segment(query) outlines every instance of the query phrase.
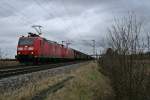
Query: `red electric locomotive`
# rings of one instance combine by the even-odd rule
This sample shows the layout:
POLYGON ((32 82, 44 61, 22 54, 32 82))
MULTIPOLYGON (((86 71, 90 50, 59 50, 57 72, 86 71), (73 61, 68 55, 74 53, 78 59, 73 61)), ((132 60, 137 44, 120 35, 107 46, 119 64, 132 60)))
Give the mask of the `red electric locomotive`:
POLYGON ((74 58, 74 50, 73 50, 62 45, 52 41, 46 40, 46 39, 41 37, 38 35, 32 33, 28 33, 28 36, 27 37, 23 36, 19 38, 19 40, 17 48, 17 55, 16 57, 19 62, 25 62, 23 63, 30 62, 37 62, 35 63, 42 62, 54 61, 63 60, 73 60, 74 58))
POLYGON ((53 41, 48 40, 39 36, 39 35, 32 33, 28 33, 28 36, 23 36, 19 38, 19 40, 17 48, 17 53, 16 58, 19 62, 24 63, 40 63, 62 61, 79 60, 85 60, 92 59, 92 57, 86 54, 80 52, 76 50, 66 47, 63 45, 57 43, 53 41))

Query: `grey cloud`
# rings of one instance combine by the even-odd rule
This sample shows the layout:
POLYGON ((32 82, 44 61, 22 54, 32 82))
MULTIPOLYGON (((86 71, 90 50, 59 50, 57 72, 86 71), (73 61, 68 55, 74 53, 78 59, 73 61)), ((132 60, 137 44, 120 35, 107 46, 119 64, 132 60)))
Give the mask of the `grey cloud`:
POLYGON ((12 50, 12 52, 11 56, 15 54, 18 38, 20 35, 24 35, 28 32, 32 31, 35 32, 31 28, 31 26, 35 24, 39 24, 43 26, 43 32, 44 34, 42 36, 52 40, 61 43, 62 40, 69 40, 74 41, 71 46, 77 49, 91 54, 92 50, 91 46, 87 43, 86 43, 81 40, 90 40, 95 39, 97 42, 96 46, 97 44, 98 49, 102 48, 104 46, 103 39, 106 35, 107 31, 105 30, 112 24, 114 16, 115 17, 124 16, 128 14, 128 11, 134 11, 137 16, 139 16, 146 20, 146 30, 149 31, 149 24, 150 26, 149 20, 150 12, 149 14, 150 6, 150 1, 146 0, 91 0, 1 0, 0 5, 0 44, 3 48, 12 50), (10 46, 9 47, 11 41, 12 45, 10 46))

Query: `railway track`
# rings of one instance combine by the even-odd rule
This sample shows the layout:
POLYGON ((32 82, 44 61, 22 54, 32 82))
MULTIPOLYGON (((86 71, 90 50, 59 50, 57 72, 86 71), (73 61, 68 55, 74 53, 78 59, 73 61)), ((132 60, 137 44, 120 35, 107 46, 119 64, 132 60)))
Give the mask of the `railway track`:
POLYGON ((12 76, 20 75, 21 74, 25 74, 38 71, 49 69, 58 67, 74 64, 82 62, 80 61, 73 61, 75 62, 70 62, 60 63, 54 64, 42 65, 28 66, 19 66, 21 67, 18 66, 14 67, 16 66, 4 68, 0 68, 0 79, 5 78, 12 76))

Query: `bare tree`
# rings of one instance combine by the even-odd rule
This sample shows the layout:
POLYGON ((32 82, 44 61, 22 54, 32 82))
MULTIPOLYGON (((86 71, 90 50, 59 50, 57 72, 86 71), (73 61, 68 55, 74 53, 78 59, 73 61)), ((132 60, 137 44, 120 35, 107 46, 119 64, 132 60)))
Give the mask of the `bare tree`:
POLYGON ((110 77, 110 78, 112 81, 112 85, 116 95, 116 100, 146 100, 148 98, 146 94, 145 93, 146 91, 145 86, 146 88, 145 81, 146 80, 145 77, 146 69, 143 57, 144 57, 143 52, 145 48, 145 43, 143 39, 141 37, 142 21, 138 21, 137 16, 132 14, 127 17, 124 17, 120 19, 119 18, 114 20, 114 23, 111 28, 108 29, 109 35, 108 39, 108 43, 111 49, 111 53, 109 48, 109 51, 108 49, 106 54, 103 58, 102 57, 103 61, 101 65, 102 67, 110 77))
POLYGON ((147 49, 149 53, 150 51, 150 33, 147 33, 146 38, 147 36, 147 49))

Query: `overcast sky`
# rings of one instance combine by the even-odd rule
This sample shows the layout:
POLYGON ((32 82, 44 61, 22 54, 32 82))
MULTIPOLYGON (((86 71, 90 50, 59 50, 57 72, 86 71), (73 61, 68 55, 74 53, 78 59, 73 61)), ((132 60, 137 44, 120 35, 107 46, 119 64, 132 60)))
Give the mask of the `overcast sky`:
POLYGON ((114 17, 123 16, 127 15, 128 13, 132 11, 138 15, 146 20, 147 30, 150 26, 149 21, 150 15, 149 10, 150 12, 150 0, 0 0, 0 48, 6 51, 9 57, 13 57, 16 53, 16 48, 19 36, 28 34, 26 33, 35 31, 30 27, 33 25, 39 25, 43 26, 43 34, 42 36, 50 40, 56 41, 60 43, 63 40, 67 40, 73 42, 70 46, 77 49, 90 54, 92 53, 91 40, 96 40, 97 47, 98 53, 100 48, 104 45, 103 42, 105 36, 106 38, 107 31, 106 31, 109 26, 111 26, 114 17))

